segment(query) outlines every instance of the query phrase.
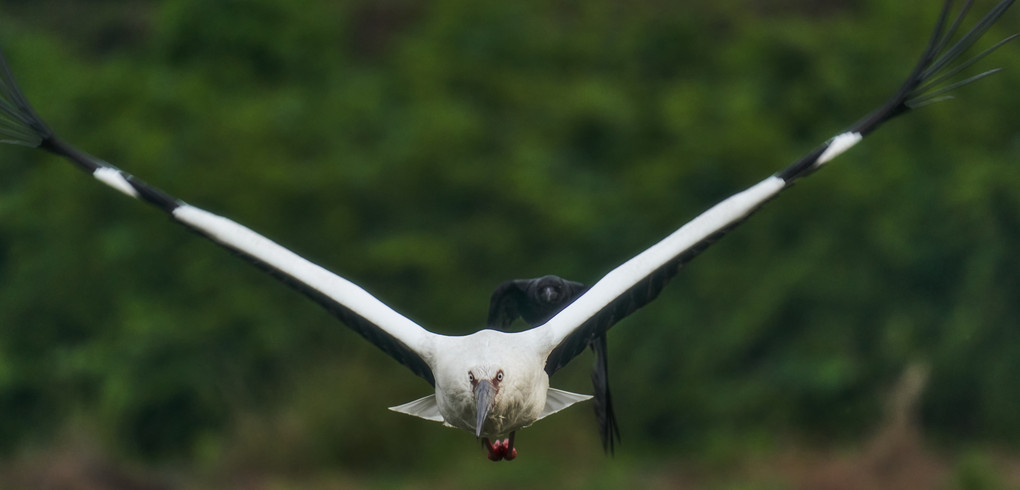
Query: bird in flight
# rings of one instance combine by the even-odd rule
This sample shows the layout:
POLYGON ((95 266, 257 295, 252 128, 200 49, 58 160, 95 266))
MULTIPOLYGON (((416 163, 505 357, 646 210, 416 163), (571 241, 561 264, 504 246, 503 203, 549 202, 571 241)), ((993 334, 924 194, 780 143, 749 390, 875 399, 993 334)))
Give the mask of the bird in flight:
MULTIPOLYGON (((499 284, 491 296, 487 324, 488 328, 510 331, 516 318, 520 318, 532 328, 543 324, 588 289, 586 285, 551 275, 538 278, 510 280, 499 284)), ((595 361, 592 373, 594 408, 599 425, 600 437, 605 451, 611 454, 615 451, 615 445, 620 439, 619 429, 613 409, 608 377, 608 351, 606 331, 589 340, 589 345, 594 354, 595 361)))
POLYGON ((5 59, 0 54, 0 141, 39 148, 63 157, 104 184, 132 198, 143 201, 170 215, 175 221, 235 253, 317 302, 349 327, 433 386, 434 393, 390 409, 472 432, 494 461, 514 459, 518 454, 514 442, 516 431, 590 397, 550 387, 550 377, 591 345, 605 350, 604 337, 613 325, 654 299, 681 267, 799 179, 812 173, 855 145, 887 121, 923 105, 943 99, 947 92, 997 72, 992 70, 965 77, 962 72, 1014 37, 1009 37, 970 58, 961 57, 1011 6, 1014 0, 1001 0, 966 32, 959 31, 972 4, 969 0, 956 10, 952 0, 946 1, 923 55, 894 95, 883 105, 792 164, 752 186, 720 202, 647 249, 617 267, 564 303, 545 306, 499 299, 518 293, 497 291, 496 313, 490 315, 489 327, 461 337, 431 332, 394 310, 362 288, 236 222, 185 203, 102 160, 82 152, 61 139, 40 119, 18 88, 5 59), (518 315, 534 327, 518 332, 501 331, 518 315))

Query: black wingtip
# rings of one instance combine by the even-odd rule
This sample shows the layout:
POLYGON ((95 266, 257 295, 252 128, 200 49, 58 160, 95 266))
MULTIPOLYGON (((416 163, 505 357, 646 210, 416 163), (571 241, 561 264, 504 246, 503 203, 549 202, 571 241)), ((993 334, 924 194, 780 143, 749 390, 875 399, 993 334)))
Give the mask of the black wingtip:
POLYGON ((999 71, 994 69, 970 76, 961 75, 970 67, 985 57, 1018 37, 1015 33, 976 55, 968 58, 961 58, 1006 12, 1016 0, 1002 0, 962 35, 957 36, 958 31, 968 13, 973 2, 969 0, 964 3, 950 24, 949 20, 954 1, 946 0, 926 49, 911 73, 893 98, 881 108, 855 124, 851 131, 866 135, 888 120, 917 108, 949 98, 946 93, 982 79, 999 71))
POLYGON ((32 147, 38 147, 46 140, 53 137, 52 131, 42 122, 21 92, 15 81, 6 59, 0 51, 0 142, 5 143, 17 144, 32 147))
MULTIPOLYGON (((974 1, 969 0, 952 16, 954 0, 946 0, 925 50, 909 75, 896 92, 886 103, 860 120, 843 133, 816 148, 810 153, 775 175, 789 183, 813 173, 832 156, 822 160, 839 138, 852 144, 869 134, 887 121, 920 107, 951 98, 947 93, 1002 71, 996 68, 973 75, 966 75, 966 70, 1001 47, 1017 38, 1020 34, 1011 35, 972 57, 960 59, 1011 6, 1015 0, 1003 0, 999 2, 964 34, 956 36, 974 1)), ((836 154, 846 150, 842 148, 836 154)))
MULTIPOLYGON (((116 169, 113 165, 96 158, 74 147, 57 137, 49 127, 45 124, 32 107, 18 86, 5 56, 0 51, 0 143, 16 144, 41 149, 68 159, 80 168, 90 173, 104 167, 116 169)), ((173 200, 131 177, 131 185, 147 200, 168 211, 177 205, 170 205, 173 200)))

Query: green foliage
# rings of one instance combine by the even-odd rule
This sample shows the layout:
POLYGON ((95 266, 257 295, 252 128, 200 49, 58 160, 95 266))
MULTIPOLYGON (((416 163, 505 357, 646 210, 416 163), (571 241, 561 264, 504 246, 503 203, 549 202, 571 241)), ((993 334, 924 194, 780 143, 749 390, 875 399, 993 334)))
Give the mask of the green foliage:
MULTIPOLYGON (((467 333, 482 325, 491 288, 504 279, 553 273, 588 283, 724 196, 753 184, 846 126, 889 95, 923 46, 937 6, 875 0, 813 11, 794 2, 770 10, 755 2, 467 2, 260 0, 140 2, 131 9, 41 0, 1 3, 0 41, 24 90, 42 115, 63 138, 196 205, 230 216, 357 282, 415 320, 444 333, 467 333)), ((618 326, 610 335, 612 372, 626 447, 695 452, 734 440, 768 440, 789 432, 820 437, 852 437, 873 425, 885 390, 904 366, 919 359, 933 367, 923 421, 943 437, 1020 443, 1019 365, 1020 178, 1017 98, 1020 64, 1012 45, 983 63, 1006 71, 882 130, 848 155, 780 198, 688 267, 653 304, 618 326)), ((98 421, 112 445, 147 457, 215 460, 246 451, 233 445, 285 443, 295 453, 271 461, 284 467, 407 463, 395 440, 435 441, 438 454, 473 445, 472 437, 390 414, 383 409, 424 394, 428 388, 297 294, 152 212, 97 185, 47 155, 11 147, 0 156, 0 400, 0 440, 10 450, 79 416, 98 421)), ((551 455, 571 431, 595 431, 583 409, 529 430, 551 455)), ((586 359, 552 381, 585 391, 586 359)), ((1012 12, 989 40, 1018 25, 1012 12)))
POLYGON ((959 461, 952 477, 949 488, 963 490, 994 490, 1008 487, 999 480, 992 462, 987 455, 970 449, 959 461))

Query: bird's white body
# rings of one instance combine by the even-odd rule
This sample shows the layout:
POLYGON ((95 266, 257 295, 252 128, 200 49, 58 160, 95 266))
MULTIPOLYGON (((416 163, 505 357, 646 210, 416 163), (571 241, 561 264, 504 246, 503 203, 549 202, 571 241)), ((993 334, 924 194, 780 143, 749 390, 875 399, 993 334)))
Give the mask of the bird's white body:
POLYGON ((443 423, 449 426, 468 430, 487 437, 496 437, 530 425, 544 417, 591 397, 550 388, 544 362, 551 348, 540 330, 510 333, 487 329, 463 336, 444 336, 434 334, 420 347, 427 352, 423 356, 435 375, 435 394, 390 409, 400 412, 443 423), (491 381, 497 386, 489 413, 479 431, 476 425, 477 409, 476 396, 472 379, 491 381))
POLYGON ((545 356, 534 348, 533 335, 522 333, 513 334, 491 330, 482 330, 464 337, 444 337, 442 355, 437 356, 432 366, 436 379, 436 397, 439 410, 449 426, 475 431, 477 406, 469 372, 477 379, 494 380, 501 371, 503 379, 498 382, 491 410, 481 430, 481 435, 496 436, 530 425, 539 419, 545 407, 549 379, 544 370, 545 356))

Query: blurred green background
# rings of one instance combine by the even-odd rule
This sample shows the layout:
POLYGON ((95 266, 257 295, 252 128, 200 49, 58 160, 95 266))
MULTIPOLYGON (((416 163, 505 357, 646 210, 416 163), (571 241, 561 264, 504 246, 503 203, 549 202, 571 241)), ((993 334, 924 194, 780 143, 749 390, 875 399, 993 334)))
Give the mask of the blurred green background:
MULTIPOLYGON (((1004 72, 885 127, 831 166, 786 193, 683 270, 657 301, 618 325, 609 335, 611 375, 624 442, 613 459, 602 454, 590 405, 571 408, 517 434, 521 457, 512 463, 490 464, 472 435, 385 410, 428 393, 429 387, 306 299, 150 209, 105 188, 48 154, 13 146, 0 151, 0 486, 12 488, 468 488, 480 486, 759 488, 1020 488, 1020 165, 1020 54, 1012 44, 981 64, 1004 72)), ((871 110, 893 92, 923 48, 942 3, 863 0, 518 1, 302 0, 0 0, 0 43, 27 97, 59 136, 195 205, 231 217, 356 282, 411 318, 440 333, 465 334, 483 326, 490 292, 502 280, 551 274, 589 283, 714 203, 776 171, 871 110)), ((552 379, 556 387, 589 393, 587 354, 552 379)), ((1020 11, 1012 11, 988 35, 983 47, 1020 29, 1020 11)))

